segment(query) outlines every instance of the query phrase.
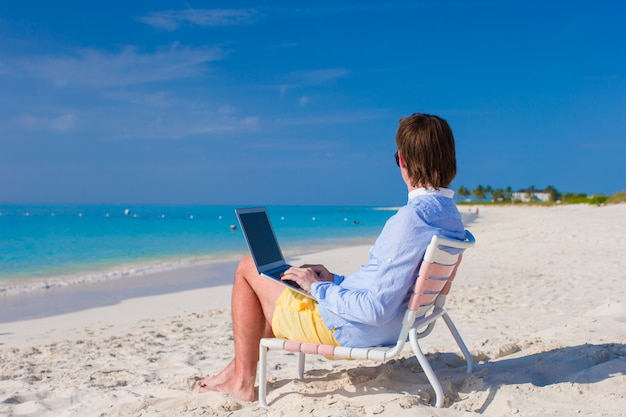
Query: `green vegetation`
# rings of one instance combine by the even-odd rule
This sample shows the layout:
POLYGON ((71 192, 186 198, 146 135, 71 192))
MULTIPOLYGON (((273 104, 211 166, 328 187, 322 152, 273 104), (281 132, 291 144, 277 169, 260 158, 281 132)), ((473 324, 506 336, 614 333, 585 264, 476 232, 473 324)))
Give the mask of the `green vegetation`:
POLYGON ((510 186, 505 188, 499 188, 495 189, 490 186, 479 185, 471 190, 463 186, 459 186, 456 191, 456 195, 461 199, 460 204, 533 204, 542 205, 565 204, 587 204, 600 205, 607 204, 626 203, 626 192, 617 193, 613 196, 597 195, 588 196, 587 194, 577 193, 560 193, 555 187, 548 185, 542 191, 533 186, 514 192, 510 186))
POLYGON ((609 197, 606 203, 609 204, 626 203, 626 192, 619 192, 621 193, 617 193, 613 196, 609 197))

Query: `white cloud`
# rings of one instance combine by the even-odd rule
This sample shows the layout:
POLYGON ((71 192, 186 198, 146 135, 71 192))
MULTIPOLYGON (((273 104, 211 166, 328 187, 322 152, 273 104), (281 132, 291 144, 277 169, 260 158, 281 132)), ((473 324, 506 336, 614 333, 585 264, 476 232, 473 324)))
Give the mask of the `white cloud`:
POLYGON ((260 120, 258 116, 249 116, 241 120, 241 124, 242 126, 251 127, 256 127, 260 124, 259 123, 260 120))
POLYGON ((19 122, 25 127, 37 130, 50 130, 59 133, 63 133, 72 130, 76 123, 77 119, 76 115, 68 113, 60 116, 51 118, 49 117, 37 117, 30 115, 22 115, 19 122))
POLYGON ((56 118, 51 121, 51 126, 54 131, 61 132, 65 132, 71 130, 74 126, 76 122, 77 118, 74 114, 67 114, 56 118))
POLYGON ((141 53, 132 47, 127 47, 117 53, 108 52, 94 49, 82 49, 72 56, 35 56, 14 60, 11 64, 13 75, 26 75, 34 78, 47 79, 60 87, 75 85, 99 88, 131 85, 159 81, 192 77, 200 74, 206 71, 206 64, 220 59, 224 56, 224 52, 217 48, 202 47, 198 48, 185 47, 175 44, 168 48, 159 50, 154 53, 141 53))
POLYGON ((306 96, 302 96, 298 101, 298 103, 300 106, 304 106, 310 103, 310 98, 306 96))
POLYGON ((281 95, 285 94, 290 90, 294 90, 299 88, 323 85, 339 78, 348 76, 350 73, 347 69, 341 68, 328 68, 330 69, 325 69, 301 71, 291 72, 287 77, 292 82, 278 85, 277 87, 281 95))
POLYGON ((298 83, 308 85, 319 85, 348 75, 349 71, 343 68, 331 68, 327 69, 300 71, 291 73, 291 78, 297 81, 298 83))
POLYGON ((165 139, 179 139, 199 135, 221 134, 237 132, 248 132, 256 130, 259 125, 261 119, 257 116, 250 116, 239 118, 225 117, 221 117, 211 112, 200 112, 202 113, 190 114, 184 117, 177 115, 173 117, 167 114, 156 116, 150 120, 126 120, 125 126, 128 126, 127 133, 115 132, 113 136, 117 139, 156 139, 160 138, 165 139))
POLYGON ((235 112, 235 108, 232 106, 228 105, 224 105, 224 106, 219 107, 218 112, 225 115, 230 114, 235 112))
POLYGON ((172 31, 183 25, 214 26, 224 26, 250 24, 259 13, 253 9, 242 9, 238 10, 232 9, 186 9, 184 10, 170 10, 158 12, 152 12, 144 16, 137 18, 137 20, 154 27, 161 29, 172 31))

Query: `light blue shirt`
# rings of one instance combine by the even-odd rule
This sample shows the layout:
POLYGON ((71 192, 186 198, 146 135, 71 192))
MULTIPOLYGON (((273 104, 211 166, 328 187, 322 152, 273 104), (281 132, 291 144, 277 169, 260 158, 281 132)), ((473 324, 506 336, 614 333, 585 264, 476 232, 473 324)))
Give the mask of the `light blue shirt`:
POLYGON ((327 327, 335 330, 333 335, 341 345, 352 347, 395 344, 402 324, 403 314, 407 307, 410 293, 427 246, 434 234, 460 240, 465 238, 464 227, 460 215, 452 198, 454 194, 453 190, 441 188, 439 190, 419 188, 410 192, 408 203, 387 221, 381 233, 370 250, 368 263, 360 267, 358 271, 347 276, 335 276, 335 282, 317 282, 312 285, 311 292, 318 302, 319 311, 327 327))

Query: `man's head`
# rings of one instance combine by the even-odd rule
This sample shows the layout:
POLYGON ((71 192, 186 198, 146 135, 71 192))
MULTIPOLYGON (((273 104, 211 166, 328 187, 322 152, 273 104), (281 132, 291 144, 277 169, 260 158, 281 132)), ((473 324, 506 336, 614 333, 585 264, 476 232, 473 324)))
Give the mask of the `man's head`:
POLYGON ((396 142, 400 158, 400 165, 405 165, 410 185, 417 187, 432 187, 437 188, 448 187, 456 175, 456 163, 454 138, 451 129, 446 121, 436 116, 416 113, 409 117, 401 118, 396 137, 396 142))

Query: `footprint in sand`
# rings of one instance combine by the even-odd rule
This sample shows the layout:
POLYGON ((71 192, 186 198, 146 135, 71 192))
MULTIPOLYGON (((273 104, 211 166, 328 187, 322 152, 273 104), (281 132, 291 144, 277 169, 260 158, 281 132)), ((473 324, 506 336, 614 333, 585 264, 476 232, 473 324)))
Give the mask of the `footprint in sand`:
POLYGON ((495 357, 495 358, 499 358, 507 356, 517 352, 522 351, 521 350, 520 346, 514 343, 509 343, 511 344, 506 344, 500 347, 498 351, 496 352, 495 357))

